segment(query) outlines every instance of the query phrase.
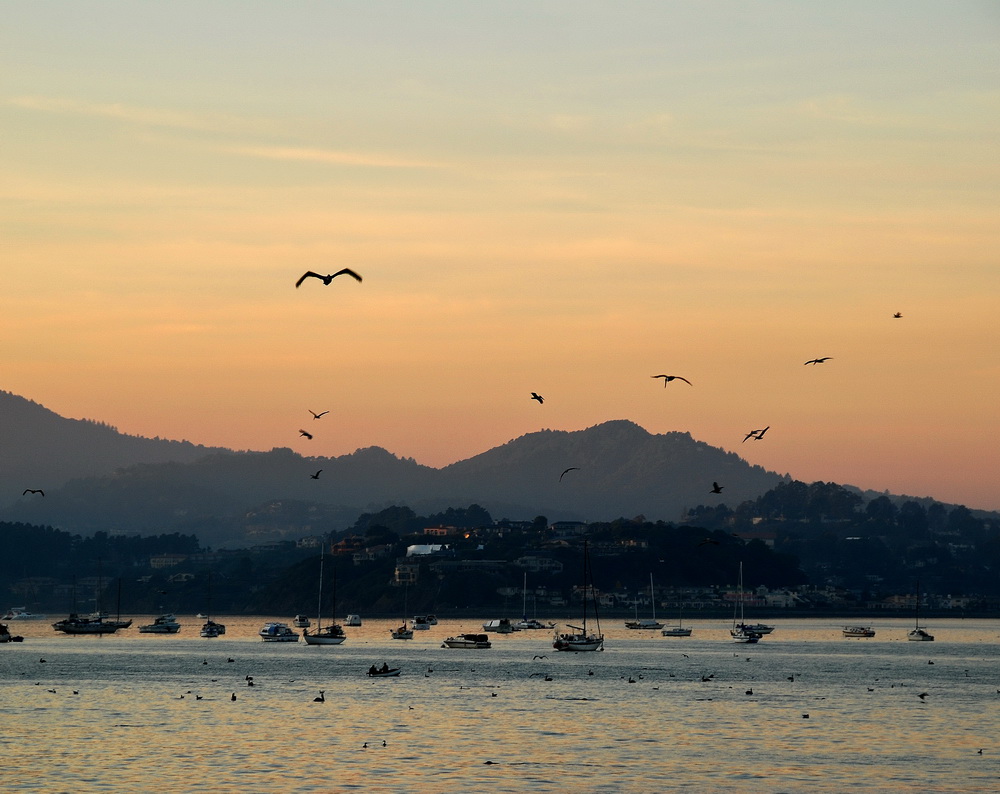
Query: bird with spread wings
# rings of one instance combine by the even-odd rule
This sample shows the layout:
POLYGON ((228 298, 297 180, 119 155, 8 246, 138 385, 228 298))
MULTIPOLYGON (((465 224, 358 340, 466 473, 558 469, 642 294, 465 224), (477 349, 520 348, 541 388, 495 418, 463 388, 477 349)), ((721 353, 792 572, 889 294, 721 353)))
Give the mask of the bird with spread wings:
POLYGON ((321 280, 325 285, 329 285, 335 277, 344 274, 351 276, 359 282, 362 282, 362 276, 347 267, 332 274, 327 275, 323 275, 312 271, 308 271, 299 278, 295 285, 297 289, 307 278, 313 277, 321 280))

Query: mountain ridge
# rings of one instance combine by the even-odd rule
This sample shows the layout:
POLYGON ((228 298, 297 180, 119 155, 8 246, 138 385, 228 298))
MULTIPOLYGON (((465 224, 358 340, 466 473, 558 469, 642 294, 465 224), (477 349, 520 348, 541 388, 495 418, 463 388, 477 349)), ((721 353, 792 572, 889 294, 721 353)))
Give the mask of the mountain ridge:
POLYGON ((291 524, 275 532, 330 531, 347 528, 358 514, 397 504, 427 513, 477 503, 496 517, 600 521, 641 514, 655 520, 680 520, 685 509, 713 501, 709 492, 713 480, 721 481, 733 503, 756 497, 786 478, 678 431, 655 435, 628 419, 615 419, 575 431, 547 429, 528 433, 465 460, 436 469, 371 445, 338 457, 305 457, 285 447, 263 451, 243 451, 123 435, 110 426, 86 420, 66 419, 27 399, 0 391, 0 415, 17 419, 0 423, 0 478, 13 486, 9 504, 0 503, 0 519, 45 524, 84 533, 99 529, 146 534, 180 530, 238 541, 251 515, 282 513, 265 507, 286 501, 314 504, 317 522, 306 527, 291 524), (45 499, 20 498, 23 487, 46 488, 45 499), (44 458, 46 454, 59 454, 59 468, 44 458), (318 468, 324 470, 318 480, 310 477, 318 468))

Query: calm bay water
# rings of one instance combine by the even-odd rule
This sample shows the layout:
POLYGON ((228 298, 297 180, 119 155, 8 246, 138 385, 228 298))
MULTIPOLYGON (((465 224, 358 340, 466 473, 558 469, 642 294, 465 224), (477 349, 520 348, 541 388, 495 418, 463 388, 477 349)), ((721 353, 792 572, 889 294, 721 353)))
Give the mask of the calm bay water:
POLYGON ((1000 622, 983 620, 933 620, 927 625, 938 639, 932 643, 906 642, 907 620, 875 620, 876 638, 844 640, 836 620, 778 619, 776 632, 755 646, 731 644, 724 621, 694 621, 692 638, 666 638, 605 621, 606 652, 563 655, 552 650, 550 631, 492 635, 492 650, 443 650, 441 639, 463 631, 479 631, 481 621, 444 621, 410 641, 392 641, 388 631, 397 621, 367 621, 339 647, 262 643, 256 635, 265 618, 219 618, 229 626, 224 638, 198 638, 199 620, 182 615, 179 635, 142 635, 134 628, 106 638, 56 635, 47 621, 10 624, 26 641, 0 646, 0 715, 4 790, 55 792, 137 791, 429 791, 750 792, 847 791, 963 792, 1000 790, 1000 622), (403 668, 400 678, 371 680, 363 672, 382 661, 403 668), (324 689, 325 703, 312 702, 324 689))

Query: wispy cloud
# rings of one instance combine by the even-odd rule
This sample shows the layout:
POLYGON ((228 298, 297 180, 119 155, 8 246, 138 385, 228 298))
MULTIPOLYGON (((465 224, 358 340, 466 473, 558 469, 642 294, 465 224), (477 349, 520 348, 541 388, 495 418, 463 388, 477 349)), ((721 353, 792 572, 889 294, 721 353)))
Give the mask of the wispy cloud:
POLYGON ((107 118, 145 126, 168 127, 203 130, 216 129, 228 125, 224 116, 201 115, 182 111, 166 109, 135 106, 119 103, 96 103, 64 98, 37 96, 22 96, 9 99, 8 104, 25 109, 58 114, 107 118))
POLYGON ((386 168, 442 168, 445 164, 438 162, 414 160, 376 154, 342 150, 336 150, 308 147, 270 146, 240 146, 227 148, 229 152, 240 155, 267 159, 315 162, 333 165, 347 165, 386 168))

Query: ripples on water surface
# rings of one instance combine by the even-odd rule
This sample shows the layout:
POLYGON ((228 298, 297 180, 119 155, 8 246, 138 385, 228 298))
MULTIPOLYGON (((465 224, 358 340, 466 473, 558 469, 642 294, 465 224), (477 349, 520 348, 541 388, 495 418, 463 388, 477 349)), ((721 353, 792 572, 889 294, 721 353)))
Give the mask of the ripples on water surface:
POLYGON ((695 792, 1000 791, 1000 629, 995 621, 933 621, 936 643, 907 643, 905 621, 880 621, 875 639, 844 640, 835 621, 787 620, 757 646, 733 645, 720 621, 695 622, 692 638, 666 638, 605 623, 608 649, 602 653, 558 654, 545 630, 494 637, 491 651, 441 649, 442 638, 463 631, 479 631, 479 622, 446 621, 408 642, 388 639, 391 621, 368 621, 340 647, 263 643, 255 636, 264 619, 226 618, 228 635, 214 640, 197 637, 200 620, 182 618, 180 635, 141 635, 133 628, 112 637, 72 637, 54 634, 48 622, 15 624, 25 643, 0 646, 0 708, 4 790, 43 791, 470 791, 695 792), (400 678, 371 680, 364 675, 370 663, 403 667, 400 678), (324 689, 326 703, 312 701, 324 689))

